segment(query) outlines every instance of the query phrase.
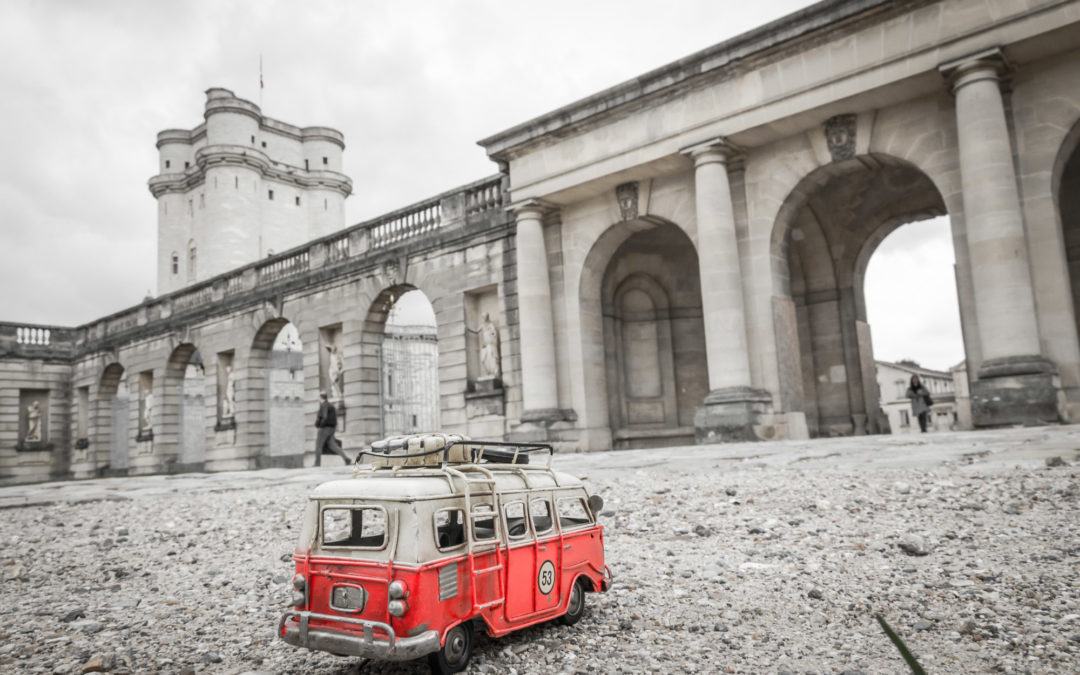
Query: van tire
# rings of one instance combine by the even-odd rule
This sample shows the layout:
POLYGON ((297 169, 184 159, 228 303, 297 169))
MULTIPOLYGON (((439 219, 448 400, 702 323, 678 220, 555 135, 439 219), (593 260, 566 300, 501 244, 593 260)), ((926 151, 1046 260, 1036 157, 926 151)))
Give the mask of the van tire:
POLYGON ((474 643, 474 630, 471 622, 467 621, 450 629, 447 634, 444 645, 437 651, 428 655, 428 662, 432 673, 436 675, 446 675, 464 670, 469 662, 474 643))
POLYGON ((559 617, 559 622, 564 625, 568 626, 576 624, 583 617, 585 606, 585 592, 583 582, 578 578, 573 585, 567 607, 567 611, 563 616, 559 617))

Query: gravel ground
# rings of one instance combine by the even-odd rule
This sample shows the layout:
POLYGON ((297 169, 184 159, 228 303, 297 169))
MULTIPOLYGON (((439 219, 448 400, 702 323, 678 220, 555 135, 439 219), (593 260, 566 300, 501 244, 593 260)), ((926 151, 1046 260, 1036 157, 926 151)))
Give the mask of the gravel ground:
MULTIPOLYGON (((902 636, 929 673, 1076 672, 1080 666, 1080 467, 1075 450, 1061 462, 1030 462, 1010 467, 973 462, 978 453, 922 468, 819 466, 794 459, 782 470, 761 460, 701 461, 691 467, 654 466, 610 471, 588 468, 590 489, 605 496, 606 552, 617 581, 608 594, 588 595, 585 619, 572 628, 548 623, 497 640, 480 636, 469 673, 904 673, 908 670, 873 618, 880 612, 902 636)), ((404 664, 368 663, 292 648, 274 637, 275 624, 290 595, 291 552, 306 491, 321 475, 267 484, 238 475, 233 485, 79 503, 64 502, 0 510, 0 604, 0 671, 48 673, 121 672, 415 673, 428 672, 423 661, 404 664)))

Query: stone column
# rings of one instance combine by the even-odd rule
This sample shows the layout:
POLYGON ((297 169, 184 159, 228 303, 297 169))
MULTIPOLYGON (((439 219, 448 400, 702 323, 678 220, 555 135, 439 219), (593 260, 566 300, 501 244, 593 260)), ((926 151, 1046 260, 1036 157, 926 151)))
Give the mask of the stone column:
POLYGON ((562 418, 558 405, 556 363, 550 280, 547 255, 543 232, 543 216, 551 207, 540 200, 530 200, 511 207, 517 215, 516 246, 519 343, 523 397, 523 412, 521 418, 522 423, 549 423, 562 418))
POLYGON ((768 392, 751 386, 743 291, 733 205, 726 165, 736 150, 725 139, 717 139, 683 150, 694 160, 695 180, 695 203, 697 219, 697 242, 706 344, 707 369, 710 392, 695 414, 695 434, 699 443, 755 439, 752 428, 761 414, 771 411, 771 397, 768 392))
POLYGON ((995 49, 941 66, 956 100, 959 157, 968 248, 983 359, 972 387, 972 408, 976 427, 1023 423, 1053 422, 1058 420, 1056 367, 1041 355, 1029 259, 1009 133, 1000 85, 1007 65, 1000 50, 995 49))

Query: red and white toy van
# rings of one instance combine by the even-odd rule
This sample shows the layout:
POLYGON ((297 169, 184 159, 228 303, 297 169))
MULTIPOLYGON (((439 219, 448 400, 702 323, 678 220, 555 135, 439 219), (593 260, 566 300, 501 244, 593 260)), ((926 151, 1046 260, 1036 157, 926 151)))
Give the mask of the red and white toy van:
POLYGON ((387 660, 409 660, 427 655, 434 673, 452 673, 466 668, 478 628, 495 637, 554 618, 570 626, 583 616, 586 593, 606 591, 613 580, 604 560, 603 529, 596 520, 603 500, 588 495, 580 479, 550 469, 552 450, 548 445, 470 441, 454 435, 428 434, 393 438, 373 444, 366 466, 358 467, 352 478, 323 483, 311 493, 296 551, 293 605, 281 618, 277 633, 291 645, 338 654, 387 660))

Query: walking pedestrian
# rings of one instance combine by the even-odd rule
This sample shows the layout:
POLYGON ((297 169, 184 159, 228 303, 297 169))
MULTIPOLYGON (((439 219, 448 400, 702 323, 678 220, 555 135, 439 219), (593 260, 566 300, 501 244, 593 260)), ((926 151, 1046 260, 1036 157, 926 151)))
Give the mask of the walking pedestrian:
POLYGON ((344 452, 340 443, 335 437, 337 418, 335 407, 329 403, 325 393, 319 393, 319 407, 316 418, 315 425, 317 429, 317 440, 315 458, 315 466, 321 466, 321 454, 328 453, 337 454, 344 460, 345 464, 349 464, 350 460, 344 452))
POLYGON ((913 414, 917 417, 921 432, 926 433, 930 414, 930 409, 933 404, 930 394, 926 387, 922 385, 919 376, 913 374, 910 379, 910 385, 907 391, 907 397, 911 400, 912 410, 913 414))

